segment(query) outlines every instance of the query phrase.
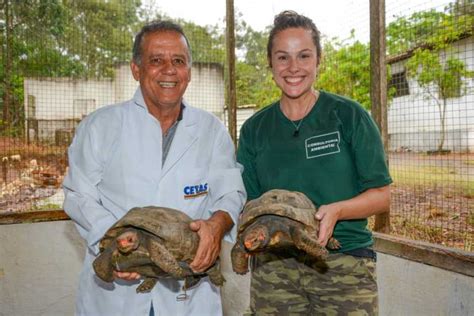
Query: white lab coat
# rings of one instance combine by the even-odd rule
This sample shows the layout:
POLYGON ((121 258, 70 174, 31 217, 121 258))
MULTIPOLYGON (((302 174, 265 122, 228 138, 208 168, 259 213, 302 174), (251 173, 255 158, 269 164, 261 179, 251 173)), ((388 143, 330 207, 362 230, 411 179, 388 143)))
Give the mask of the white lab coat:
MULTIPOLYGON (((86 241, 88 246, 80 279, 76 307, 76 315, 98 316, 117 315, 148 316, 152 301, 156 315, 222 315, 222 309, 219 289, 214 287, 206 277, 195 287, 187 292, 189 299, 178 302, 175 298, 181 293, 182 281, 160 280, 150 294, 136 294, 135 290, 139 283, 122 281, 106 283, 97 278, 92 267, 92 262, 98 252, 98 242, 108 228, 133 207, 154 205, 179 209, 195 219, 208 218, 217 210, 226 210, 235 222, 246 198, 245 190, 241 177, 241 168, 235 161, 234 146, 223 124, 211 114, 187 105, 183 111, 183 118, 179 123, 167 157, 162 168, 162 131, 159 123, 148 111, 139 88, 131 101, 101 108, 84 119, 79 126, 69 150, 69 169, 63 184, 66 196, 64 206, 65 211, 75 222, 80 234, 86 241), (193 195, 198 190, 207 190, 206 194, 193 195)), ((237 224, 225 238, 232 243, 237 224)))

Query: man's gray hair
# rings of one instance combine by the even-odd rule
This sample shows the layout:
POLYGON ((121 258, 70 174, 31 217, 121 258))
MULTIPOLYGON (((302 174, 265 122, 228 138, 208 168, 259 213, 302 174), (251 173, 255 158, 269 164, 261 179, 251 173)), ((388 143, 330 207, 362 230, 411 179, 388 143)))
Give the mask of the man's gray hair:
POLYGON ((141 63, 142 51, 142 47, 143 39, 146 34, 158 32, 168 31, 172 31, 178 33, 183 36, 186 42, 188 49, 188 57, 190 65, 192 64, 191 47, 189 41, 184 32, 181 26, 171 21, 165 20, 160 21, 152 21, 144 25, 140 31, 135 37, 133 48, 133 60, 135 64, 140 65, 141 63))

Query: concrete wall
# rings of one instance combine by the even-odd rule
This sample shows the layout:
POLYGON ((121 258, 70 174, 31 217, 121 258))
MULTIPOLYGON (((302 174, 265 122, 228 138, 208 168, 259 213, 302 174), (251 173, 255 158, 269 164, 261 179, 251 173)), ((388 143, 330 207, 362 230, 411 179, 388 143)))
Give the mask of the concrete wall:
POLYGON ((71 221, 62 221, 28 224, 5 225, 0 226, 0 316, 37 316, 74 315, 73 311, 75 292, 84 251, 81 240, 71 221))
POLYGON ((184 99, 192 105, 199 108, 204 109, 216 115, 219 119, 224 120, 223 116, 225 104, 225 97, 224 72, 222 65, 215 63, 210 64, 204 63, 194 63, 192 69, 191 76, 191 80, 184 96, 184 99))
MULTIPOLYGON (((0 226, 0 316, 60 316, 73 315, 74 297, 84 249, 82 242, 71 221, 59 221, 42 223, 7 225, 0 226)), ((379 259, 377 267, 380 295, 380 315, 458 315, 474 315, 474 279, 469 277, 418 263, 379 253, 379 259)), ((225 315, 230 316, 241 315, 248 305, 249 276, 238 276, 231 271, 229 256, 231 245, 226 243, 222 252, 224 276, 227 280, 222 291, 224 300, 225 315)))
MULTIPOLYGON (((61 316, 74 315, 74 305, 76 288, 84 254, 84 246, 82 240, 71 221, 58 221, 27 224, 0 225, 0 316, 61 316)), ((226 316, 237 316, 242 314, 248 304, 249 276, 237 276, 232 271, 230 261, 230 250, 232 245, 224 242, 222 254, 222 271, 227 281, 222 290, 224 307, 226 316)))
POLYGON ((450 315, 463 316, 474 315, 474 278, 423 264, 399 258, 394 256, 378 253, 377 274, 379 289, 380 315, 387 316, 410 315, 425 316, 438 315, 450 315))

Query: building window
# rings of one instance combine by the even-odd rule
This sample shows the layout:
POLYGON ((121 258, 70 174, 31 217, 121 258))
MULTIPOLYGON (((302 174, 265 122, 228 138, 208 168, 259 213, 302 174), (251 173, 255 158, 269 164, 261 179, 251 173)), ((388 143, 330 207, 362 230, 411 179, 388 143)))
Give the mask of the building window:
POLYGON ((34 95, 28 95, 27 100, 27 118, 31 119, 35 119, 36 117, 36 99, 34 95))
POLYGON ((409 95, 409 87, 405 71, 393 74, 388 84, 388 88, 389 92, 394 89, 394 97, 399 97, 407 95, 409 95))

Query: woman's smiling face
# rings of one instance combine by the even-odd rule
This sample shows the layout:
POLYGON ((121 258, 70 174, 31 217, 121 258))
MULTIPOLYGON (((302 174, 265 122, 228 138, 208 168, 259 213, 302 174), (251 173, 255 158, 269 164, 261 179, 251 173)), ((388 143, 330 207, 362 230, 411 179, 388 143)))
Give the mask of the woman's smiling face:
POLYGON ((312 86, 316 78, 318 62, 317 49, 313 41, 311 31, 301 28, 288 28, 276 34, 273 40, 273 45, 271 55, 271 68, 274 80, 285 96, 291 99, 296 99, 311 92, 312 86))

